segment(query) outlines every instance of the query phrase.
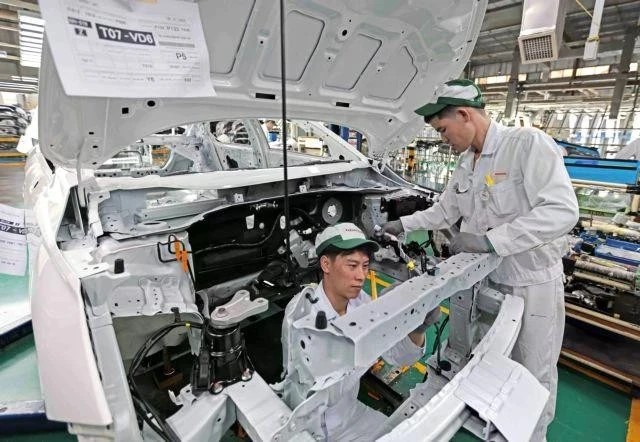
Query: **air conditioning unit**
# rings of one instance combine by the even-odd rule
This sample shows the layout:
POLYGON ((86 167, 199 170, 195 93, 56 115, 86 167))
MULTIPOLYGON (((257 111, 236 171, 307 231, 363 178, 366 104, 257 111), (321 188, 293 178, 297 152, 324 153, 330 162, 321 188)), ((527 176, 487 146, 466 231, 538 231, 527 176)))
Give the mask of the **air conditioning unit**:
POLYGON ((521 30, 518 39, 522 64, 557 60, 560 47, 562 43, 566 8, 566 0, 524 0, 521 30))

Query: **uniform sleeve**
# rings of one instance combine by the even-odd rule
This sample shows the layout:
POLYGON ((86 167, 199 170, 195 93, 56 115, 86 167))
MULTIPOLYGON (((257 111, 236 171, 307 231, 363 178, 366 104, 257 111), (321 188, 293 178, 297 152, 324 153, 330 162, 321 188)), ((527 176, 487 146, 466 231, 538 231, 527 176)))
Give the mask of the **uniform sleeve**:
POLYGON ((415 212, 414 214, 400 217, 403 228, 406 232, 417 230, 438 230, 450 227, 461 217, 457 204, 454 187, 455 179, 452 179, 443 193, 441 194, 438 202, 426 210, 415 212))
POLYGON ((423 356, 425 352, 426 338, 425 343, 422 347, 417 346, 407 335, 401 341, 382 355, 383 358, 388 362, 396 366, 404 366, 411 365, 423 356))
POLYGON ((640 148, 640 139, 637 139, 623 147, 615 156, 616 159, 628 159, 635 158, 636 160, 640 160, 639 156, 640 148))
POLYGON ((552 138, 540 131, 521 133, 515 143, 519 143, 524 154, 519 156, 519 165, 523 175, 523 185, 529 204, 532 208, 529 212, 517 217, 512 221, 501 225, 486 233, 497 255, 506 256, 523 252, 550 242, 569 232, 575 225, 578 219, 578 203, 570 179, 558 150, 552 138))

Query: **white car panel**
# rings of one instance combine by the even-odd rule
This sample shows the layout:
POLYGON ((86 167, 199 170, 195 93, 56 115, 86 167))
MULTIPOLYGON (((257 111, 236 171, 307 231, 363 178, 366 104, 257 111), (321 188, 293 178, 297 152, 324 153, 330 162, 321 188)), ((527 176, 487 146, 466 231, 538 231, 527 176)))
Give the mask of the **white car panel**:
MULTIPOLYGON (((350 1, 339 0, 307 1, 285 1, 287 9, 287 106, 290 114, 300 118, 338 123, 360 131, 367 136, 371 153, 407 144, 424 123, 413 111, 431 99, 438 84, 459 76, 471 53, 481 25, 487 0, 477 1, 458 0, 446 2, 427 0, 418 2, 350 1)), ((44 46, 40 74, 40 112, 46 117, 41 119, 39 131, 43 152, 53 163, 74 167, 96 168, 122 148, 149 134, 181 124, 225 118, 277 116, 280 112, 279 33, 279 3, 271 1, 201 0, 199 6, 211 62, 215 97, 197 99, 152 97, 137 99, 70 97, 66 95, 52 61, 47 38, 44 46)))

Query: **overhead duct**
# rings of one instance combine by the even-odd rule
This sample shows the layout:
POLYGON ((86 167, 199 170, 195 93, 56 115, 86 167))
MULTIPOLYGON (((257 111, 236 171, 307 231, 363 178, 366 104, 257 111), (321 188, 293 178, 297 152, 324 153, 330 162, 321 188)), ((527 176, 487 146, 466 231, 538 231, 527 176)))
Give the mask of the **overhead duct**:
POLYGON ((557 60, 560 47, 562 43, 562 37, 566 12, 566 0, 524 0, 522 21, 520 34, 518 38, 522 64, 557 60))

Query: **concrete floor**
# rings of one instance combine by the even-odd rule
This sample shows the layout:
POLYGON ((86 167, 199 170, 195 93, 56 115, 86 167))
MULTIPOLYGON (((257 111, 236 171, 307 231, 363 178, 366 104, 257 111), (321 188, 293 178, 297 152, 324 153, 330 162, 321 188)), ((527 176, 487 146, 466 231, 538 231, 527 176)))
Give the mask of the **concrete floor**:
POLYGON ((23 198, 22 187, 24 179, 24 164, 21 162, 14 162, 6 163, 0 162, 0 204, 5 204, 17 207, 23 207, 23 198))
MULTIPOLYGON (((571 441, 583 441, 640 442, 634 435, 627 437, 627 429, 638 417, 630 417, 631 398, 600 383, 568 369, 560 368, 560 378, 556 417, 549 429, 548 440, 556 442, 571 441)), ((27 336, 0 350, 0 403, 10 401, 38 400, 42 398, 38 380, 37 361, 32 336, 27 336)), ((22 183, 24 175, 21 167, 0 165, 0 203, 22 207, 22 183)), ((17 303, 28 302, 27 295, 28 278, 0 275, 0 314, 3 307, 17 303)), ((76 438, 63 432, 49 432, 47 433, 23 434, 12 436, 0 436, 0 441, 50 441, 74 440, 76 438)), ((408 391, 417 382, 422 379, 423 374, 413 368, 396 381, 395 388, 399 391, 408 391)), ((458 442, 477 440, 463 430, 453 439, 458 442)))

